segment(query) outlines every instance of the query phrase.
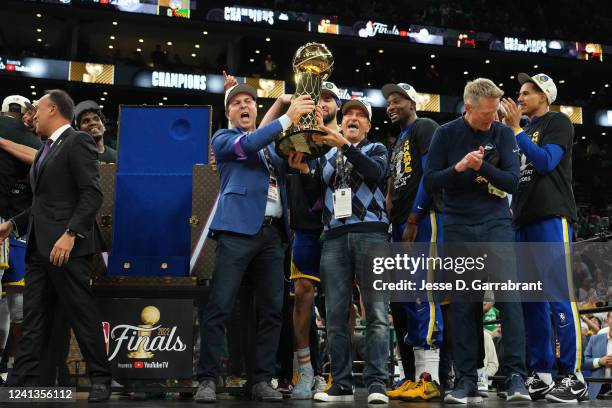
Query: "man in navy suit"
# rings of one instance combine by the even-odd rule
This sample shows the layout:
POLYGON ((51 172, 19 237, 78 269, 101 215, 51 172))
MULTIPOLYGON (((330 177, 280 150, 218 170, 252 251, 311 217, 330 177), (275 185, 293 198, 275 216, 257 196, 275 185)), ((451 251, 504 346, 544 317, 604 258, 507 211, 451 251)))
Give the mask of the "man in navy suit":
MULTIPOLYGON (((216 385, 220 369, 220 357, 223 349, 226 323, 242 280, 246 274, 253 282, 256 298, 257 322, 252 395, 254 399, 266 401, 281 401, 283 396, 270 386, 276 363, 276 355, 280 334, 284 284, 283 277, 284 253, 282 243, 288 238, 287 199, 285 184, 286 162, 277 155, 272 142, 293 123, 297 123, 301 116, 314 110, 316 104, 306 95, 293 100, 286 114, 256 130, 257 105, 255 88, 242 83, 227 90, 225 100, 226 116, 234 128, 217 130, 212 139, 212 148, 216 158, 221 183, 217 209, 210 227, 213 236, 217 241, 214 270, 207 303, 200 320, 201 334, 201 352, 198 370, 199 387, 195 397, 197 402, 214 402, 216 398, 216 385)), ((297 160, 301 154, 295 153, 297 160)))

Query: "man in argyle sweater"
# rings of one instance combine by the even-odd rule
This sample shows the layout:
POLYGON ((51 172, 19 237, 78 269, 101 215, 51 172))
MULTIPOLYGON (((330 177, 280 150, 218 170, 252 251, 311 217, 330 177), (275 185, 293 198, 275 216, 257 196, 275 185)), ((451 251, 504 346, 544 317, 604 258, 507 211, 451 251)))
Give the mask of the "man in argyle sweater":
MULTIPOLYGON (((367 254, 372 245, 387 242, 388 220, 385 210, 384 199, 385 176, 387 171, 387 150, 383 144, 369 142, 366 137, 371 127, 371 107, 366 101, 350 100, 343 104, 342 134, 319 124, 320 128, 327 133, 320 141, 333 147, 326 155, 320 158, 314 168, 309 168, 307 164, 298 162, 296 157, 289 161, 290 166, 299 170, 304 176, 303 184, 324 189, 324 206, 322 218, 324 229, 324 234, 320 268, 322 282, 326 297, 327 330, 331 359, 332 386, 324 392, 315 393, 314 400, 325 402, 353 401, 352 363, 349 332, 347 322, 352 301, 353 275, 358 284, 365 284, 366 274, 372 272, 367 267, 367 254)), ((387 359, 389 350, 387 310, 389 304, 381 298, 371 299, 367 291, 361 291, 366 311, 366 366, 364 372, 364 381, 368 391, 368 403, 388 403, 384 384, 388 380, 387 359)))

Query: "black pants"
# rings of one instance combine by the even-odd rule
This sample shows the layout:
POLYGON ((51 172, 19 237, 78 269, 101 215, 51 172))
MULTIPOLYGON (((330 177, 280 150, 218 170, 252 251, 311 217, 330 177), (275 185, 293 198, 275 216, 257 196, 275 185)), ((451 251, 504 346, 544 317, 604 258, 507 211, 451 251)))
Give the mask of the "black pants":
POLYGON ((401 303, 391 302, 390 305, 393 322, 393 326, 395 330, 403 369, 404 371, 404 378, 408 380, 415 380, 415 361, 414 357, 413 346, 409 345, 404 342, 404 339, 407 333, 407 318, 406 313, 401 303))
POLYGON ((252 285, 248 282, 244 281, 241 286, 231 315, 227 325, 227 338, 229 357, 228 355, 227 375, 231 376, 242 377, 246 376, 248 369, 247 357, 251 354, 249 348, 249 337, 246 332, 246 328, 254 321, 251 318, 253 304, 252 293, 252 285))
POLYGON ((70 324, 67 313, 59 303, 55 309, 53 318, 52 331, 53 334, 43 352, 40 364, 40 375, 39 384, 42 386, 71 386, 69 369, 67 365, 67 358, 69 353, 70 339, 70 324))
POLYGON ((220 357, 224 346, 225 324, 229 317, 242 281, 247 271, 254 285, 255 306, 257 317, 257 332, 255 340, 255 364, 253 376, 253 382, 269 381, 274 375, 277 352, 282 321, 283 291, 283 252, 280 229, 275 226, 264 226, 257 234, 250 236, 226 233, 221 233, 217 241, 214 270, 207 303, 200 316, 201 351, 198 369, 198 380, 210 379, 216 381, 220 372, 220 357))
MULTIPOLYGON (((457 382, 463 379, 475 384, 477 380, 477 369, 481 367, 484 357, 483 314, 482 299, 477 302, 458 300, 451 304, 451 314, 454 325, 452 337, 454 358, 457 371, 457 382)), ((518 292, 499 292, 494 292, 497 307, 501 313, 503 336, 504 358, 500 363, 500 374, 508 376, 516 374, 526 378, 525 353, 526 346, 523 315, 518 292)), ((510 220, 502 219, 489 221, 476 225, 444 225, 444 243, 481 242, 483 247, 488 243, 513 242, 514 238, 510 220)), ((501 282, 502 278, 517 282, 514 247, 509 243, 507 246, 494 245, 487 248, 488 262, 496 266, 491 272, 492 281, 501 282)))
POLYGON ((15 360, 14 374, 9 382, 13 385, 30 386, 39 384, 41 354, 53 336, 52 325, 57 302, 61 303, 73 329, 82 354, 86 362, 92 383, 110 383, 111 379, 101 327, 101 321, 90 285, 90 278, 92 271, 92 256, 71 258, 67 264, 61 267, 52 266, 47 258, 35 252, 27 260, 24 295, 24 315, 23 330, 19 351, 15 360))

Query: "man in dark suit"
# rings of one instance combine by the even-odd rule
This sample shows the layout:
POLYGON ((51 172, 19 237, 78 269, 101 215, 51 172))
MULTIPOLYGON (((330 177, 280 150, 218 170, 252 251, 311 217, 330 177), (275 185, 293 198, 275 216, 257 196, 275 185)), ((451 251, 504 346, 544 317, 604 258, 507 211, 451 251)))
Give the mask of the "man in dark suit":
POLYGON ((10 384, 25 386, 37 385, 39 381, 41 352, 52 335, 50 325, 54 304, 59 300, 63 304, 88 367, 92 383, 89 402, 106 401, 110 395, 110 376, 97 308, 95 304, 89 282, 92 269, 92 255, 101 251, 101 239, 94 219, 102 203, 97 152, 94 141, 88 134, 76 131, 70 127, 74 109, 74 103, 67 93, 60 90, 50 90, 40 99, 36 116, 37 134, 48 138, 36 157, 30 173, 33 196, 32 206, 7 222, 0 224, 0 240, 13 231, 18 236, 29 235, 26 251, 27 268, 25 278, 23 333, 10 384))

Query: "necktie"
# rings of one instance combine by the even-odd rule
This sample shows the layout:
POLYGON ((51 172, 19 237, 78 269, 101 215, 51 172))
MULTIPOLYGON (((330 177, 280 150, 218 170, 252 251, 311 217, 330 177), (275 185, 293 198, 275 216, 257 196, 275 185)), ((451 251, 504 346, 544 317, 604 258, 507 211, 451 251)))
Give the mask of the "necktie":
POLYGON ((50 148, 54 141, 49 138, 50 139, 47 139, 43 148, 43 150, 36 164, 36 173, 38 174, 39 169, 41 164, 44 160, 50 148))

